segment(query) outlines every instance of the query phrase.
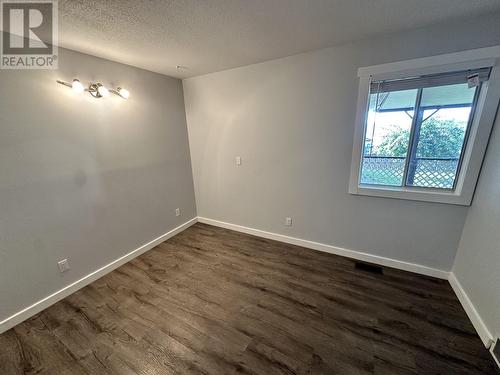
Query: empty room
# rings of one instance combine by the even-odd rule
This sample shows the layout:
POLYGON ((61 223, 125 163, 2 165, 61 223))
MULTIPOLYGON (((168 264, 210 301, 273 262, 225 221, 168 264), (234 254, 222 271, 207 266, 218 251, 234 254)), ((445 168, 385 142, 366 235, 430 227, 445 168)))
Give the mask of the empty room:
POLYGON ((232 374, 263 375, 500 375, 500 0, 0 0, 0 374, 95 375, 232 374))

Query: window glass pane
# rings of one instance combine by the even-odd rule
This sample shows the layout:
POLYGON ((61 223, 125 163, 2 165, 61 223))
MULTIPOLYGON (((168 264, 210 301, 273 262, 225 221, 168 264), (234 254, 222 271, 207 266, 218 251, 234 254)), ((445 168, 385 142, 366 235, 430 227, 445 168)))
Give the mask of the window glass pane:
POLYGON ((397 186, 402 186, 405 168, 405 164, 409 146, 409 139, 416 98, 418 89, 371 94, 364 141, 364 152, 361 169, 361 184, 367 184, 397 186))
POLYGON ((421 102, 421 107, 426 108, 426 107, 447 106, 459 106, 461 105, 470 106, 474 99, 475 88, 469 89, 467 83, 459 84, 426 88, 424 87, 421 102))
POLYGON ((417 121, 414 139, 414 148, 408 169, 407 185, 412 186, 452 189, 457 175, 457 171, 464 145, 465 138, 470 116, 476 88, 468 88, 467 84, 457 84, 423 89, 420 110, 417 115, 417 121))

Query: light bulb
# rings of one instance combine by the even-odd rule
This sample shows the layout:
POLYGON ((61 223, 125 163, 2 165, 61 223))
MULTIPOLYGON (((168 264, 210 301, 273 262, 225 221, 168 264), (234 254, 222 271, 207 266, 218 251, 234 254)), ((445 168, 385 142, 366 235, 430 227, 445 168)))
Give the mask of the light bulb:
POLYGON ((98 93, 103 97, 108 97, 109 95, 109 91, 106 87, 101 85, 101 86, 98 87, 98 93))
POLYGON ((123 98, 126 99, 128 99, 130 95, 130 92, 126 89, 122 88, 118 88, 117 90, 119 95, 123 98))
POLYGON ((82 83, 77 79, 74 79, 72 83, 72 90, 76 93, 80 93, 84 92, 84 87, 82 83))

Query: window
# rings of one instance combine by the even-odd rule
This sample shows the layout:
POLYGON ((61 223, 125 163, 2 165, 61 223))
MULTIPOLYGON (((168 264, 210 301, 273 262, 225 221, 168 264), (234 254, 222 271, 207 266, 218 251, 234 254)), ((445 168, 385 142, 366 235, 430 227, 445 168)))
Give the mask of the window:
POLYGON ((365 130, 361 177, 361 184, 396 186, 409 186, 425 188, 448 189, 454 188, 468 132, 482 82, 489 78, 489 68, 474 72, 468 71, 446 75, 441 75, 417 79, 386 82, 371 82, 369 108, 365 130), (479 86, 469 87, 467 77, 476 75, 480 77, 479 86))
MULTIPOLYGON (((487 143, 487 136, 491 130, 496 109, 495 97, 498 103, 498 87, 489 90, 490 82, 498 73, 495 69, 495 60, 468 62, 461 64, 440 65, 436 68, 424 66, 427 59, 411 60, 410 65, 422 65, 421 69, 411 70, 404 69, 401 73, 390 71, 390 66, 402 63, 388 64, 384 74, 371 73, 361 77, 355 144, 351 172, 350 192, 355 194, 370 195, 458 204, 470 204, 487 143)), ((382 70, 380 65, 371 70, 382 70)), ((362 68, 365 73, 371 68, 362 68)))

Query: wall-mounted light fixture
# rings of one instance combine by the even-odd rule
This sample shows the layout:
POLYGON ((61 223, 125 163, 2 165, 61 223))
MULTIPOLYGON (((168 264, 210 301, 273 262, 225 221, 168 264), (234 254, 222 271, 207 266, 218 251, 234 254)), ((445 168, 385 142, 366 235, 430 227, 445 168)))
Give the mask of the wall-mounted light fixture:
POLYGON ((57 80, 57 84, 58 83, 71 88, 76 93, 89 92, 92 97, 97 98, 108 97, 110 93, 112 93, 121 97, 124 99, 128 99, 130 95, 129 91, 123 88, 119 87, 115 90, 110 90, 106 88, 103 84, 98 82, 89 84, 88 88, 85 88, 83 84, 77 79, 74 79, 71 84, 63 81, 57 80))
POLYGON ((89 86, 88 90, 91 95, 96 98, 107 97, 109 96, 109 91, 105 86, 100 83, 94 83, 89 86))
POLYGON ((83 93, 85 89, 83 85, 78 79, 74 79, 72 83, 72 90, 77 93, 83 93))
POLYGON ((130 96, 130 92, 126 89, 119 87, 117 89, 117 94, 121 96, 122 98, 126 99, 130 96))

